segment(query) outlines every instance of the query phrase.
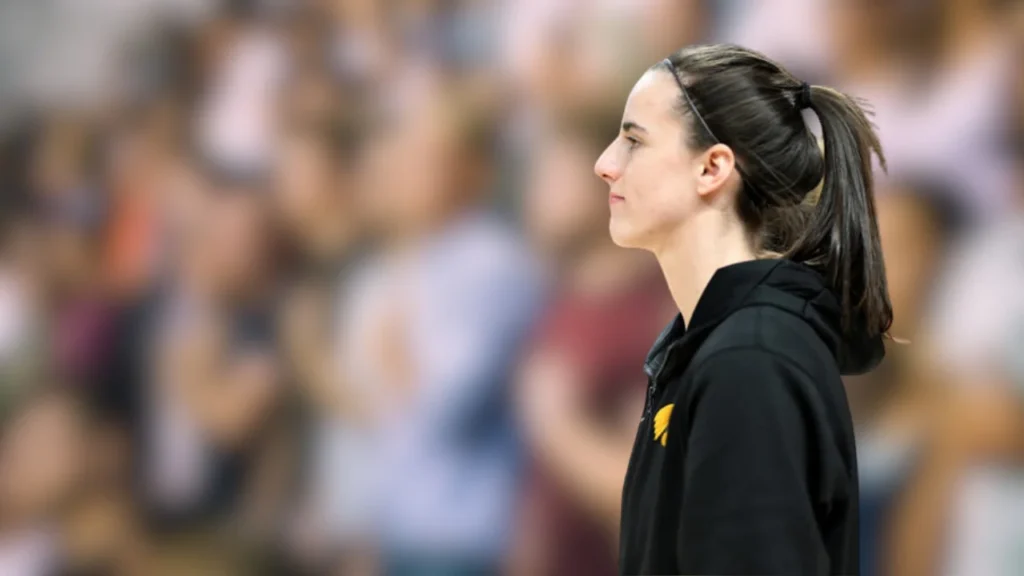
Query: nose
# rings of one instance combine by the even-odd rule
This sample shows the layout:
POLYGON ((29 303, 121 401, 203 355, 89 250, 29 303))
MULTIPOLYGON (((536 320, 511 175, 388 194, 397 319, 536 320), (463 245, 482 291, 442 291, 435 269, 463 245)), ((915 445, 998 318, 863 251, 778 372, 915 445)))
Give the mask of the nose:
POLYGON ((594 166, 594 171, 596 175, 610 185, 621 177, 621 170, 614 158, 614 156, 611 144, 601 155, 597 160, 594 166))

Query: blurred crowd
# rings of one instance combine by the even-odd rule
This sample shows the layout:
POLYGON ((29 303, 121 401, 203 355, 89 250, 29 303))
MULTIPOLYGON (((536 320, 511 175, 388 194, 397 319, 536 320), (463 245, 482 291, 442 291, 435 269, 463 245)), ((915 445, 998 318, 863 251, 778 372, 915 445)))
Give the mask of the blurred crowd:
POLYGON ((625 96, 644 69, 687 43, 734 42, 763 51, 809 82, 833 85, 870 102, 888 159, 888 173, 879 172, 875 195, 898 336, 880 370, 847 383, 858 431, 861 484, 861 560, 863 574, 1008 576, 1024 569, 1024 5, 1007 0, 36 0, 0 3, 0 575, 99 574, 614 575, 621 484, 644 398, 643 357, 675 310, 654 259, 615 247, 608 237, 607 194, 592 165, 617 132, 625 96))

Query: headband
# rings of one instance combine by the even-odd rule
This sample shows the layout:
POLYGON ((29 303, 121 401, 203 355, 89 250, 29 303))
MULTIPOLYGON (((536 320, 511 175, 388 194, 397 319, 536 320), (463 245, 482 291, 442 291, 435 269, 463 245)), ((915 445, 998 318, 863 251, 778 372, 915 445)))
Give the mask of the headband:
POLYGON ((695 118, 696 117, 707 133, 716 143, 720 143, 720 141, 710 128, 698 111, 695 105, 683 83, 676 73, 675 66, 669 58, 665 58, 663 62, 667 65, 669 71, 684 97, 695 118))

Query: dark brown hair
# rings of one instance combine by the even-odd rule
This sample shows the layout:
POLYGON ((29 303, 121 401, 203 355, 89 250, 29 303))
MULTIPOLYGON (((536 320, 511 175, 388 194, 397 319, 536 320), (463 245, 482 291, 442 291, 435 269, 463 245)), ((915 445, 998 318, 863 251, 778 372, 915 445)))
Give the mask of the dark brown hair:
POLYGON ((886 334, 893 320, 876 220, 873 194, 872 155, 876 155, 884 169, 885 161, 877 135, 862 106, 848 96, 825 86, 808 86, 762 54, 738 46, 714 45, 686 47, 654 67, 675 74, 683 91, 678 100, 678 111, 685 117, 691 138, 687 145, 700 151, 720 142, 733 149, 743 184, 737 208, 741 220, 759 237, 760 249, 809 266, 821 273, 841 301, 844 328, 861 328, 872 334, 886 334), (803 118, 804 107, 816 113, 822 128, 824 152, 803 118))

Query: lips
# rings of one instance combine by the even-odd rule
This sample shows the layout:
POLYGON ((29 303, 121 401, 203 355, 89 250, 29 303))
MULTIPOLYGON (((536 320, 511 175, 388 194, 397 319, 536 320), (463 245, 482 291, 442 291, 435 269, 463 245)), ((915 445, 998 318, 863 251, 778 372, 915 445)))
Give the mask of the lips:
POLYGON ((614 204, 622 202, 624 202, 625 198, 621 196, 613 194, 609 194, 609 203, 614 204))

